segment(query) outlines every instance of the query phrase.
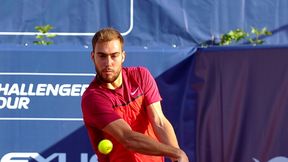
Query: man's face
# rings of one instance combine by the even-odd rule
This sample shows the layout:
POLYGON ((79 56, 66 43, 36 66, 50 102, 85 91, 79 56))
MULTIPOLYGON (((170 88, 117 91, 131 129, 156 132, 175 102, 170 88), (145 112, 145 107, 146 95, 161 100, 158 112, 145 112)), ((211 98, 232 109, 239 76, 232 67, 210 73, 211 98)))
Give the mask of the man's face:
POLYGON ((120 41, 115 39, 107 42, 100 42, 96 43, 94 51, 91 52, 91 57, 95 65, 95 67, 98 77, 100 78, 102 82, 109 83, 113 83, 119 77, 121 70, 125 57, 125 53, 122 49, 120 41))

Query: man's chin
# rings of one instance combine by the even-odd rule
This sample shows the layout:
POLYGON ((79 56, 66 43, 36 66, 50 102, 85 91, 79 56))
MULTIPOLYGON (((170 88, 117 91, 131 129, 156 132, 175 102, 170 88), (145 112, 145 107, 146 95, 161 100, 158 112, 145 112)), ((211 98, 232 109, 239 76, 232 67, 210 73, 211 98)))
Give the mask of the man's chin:
POLYGON ((100 77, 100 80, 104 83, 112 83, 117 79, 115 77, 111 78, 107 77, 109 78, 100 77))

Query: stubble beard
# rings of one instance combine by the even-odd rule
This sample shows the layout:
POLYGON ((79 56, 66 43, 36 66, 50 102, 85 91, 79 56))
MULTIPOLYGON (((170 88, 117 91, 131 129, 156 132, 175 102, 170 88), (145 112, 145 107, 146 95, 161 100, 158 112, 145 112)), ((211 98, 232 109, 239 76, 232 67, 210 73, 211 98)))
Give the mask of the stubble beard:
MULTIPOLYGON (((97 74, 97 79, 98 79, 103 83, 112 83, 119 77, 120 73, 121 70, 117 71, 117 73, 115 75, 111 76, 104 77, 105 75, 106 74, 102 74, 101 71, 100 71, 95 67, 97 74)), ((114 71, 113 72, 114 74, 114 71)))

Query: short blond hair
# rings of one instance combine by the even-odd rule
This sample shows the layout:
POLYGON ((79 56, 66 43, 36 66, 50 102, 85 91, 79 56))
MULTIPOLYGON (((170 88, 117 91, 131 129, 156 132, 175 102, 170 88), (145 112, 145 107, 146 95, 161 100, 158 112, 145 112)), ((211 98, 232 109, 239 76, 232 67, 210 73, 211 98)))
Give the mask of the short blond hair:
POLYGON ((95 33, 95 34, 92 39, 92 43, 93 51, 95 50, 96 43, 101 42, 106 42, 117 39, 120 41, 122 50, 123 50, 124 46, 124 39, 121 34, 121 33, 116 30, 116 29, 109 27, 105 28, 104 28, 95 33))

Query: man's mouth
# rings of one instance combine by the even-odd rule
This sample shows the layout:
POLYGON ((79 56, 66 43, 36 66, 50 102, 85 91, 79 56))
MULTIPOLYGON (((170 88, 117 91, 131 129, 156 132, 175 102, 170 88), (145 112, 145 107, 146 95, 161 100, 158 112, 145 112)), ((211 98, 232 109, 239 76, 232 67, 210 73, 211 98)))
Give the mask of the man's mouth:
POLYGON ((104 69, 106 70, 101 71, 106 74, 113 73, 113 70, 109 69, 104 69))

